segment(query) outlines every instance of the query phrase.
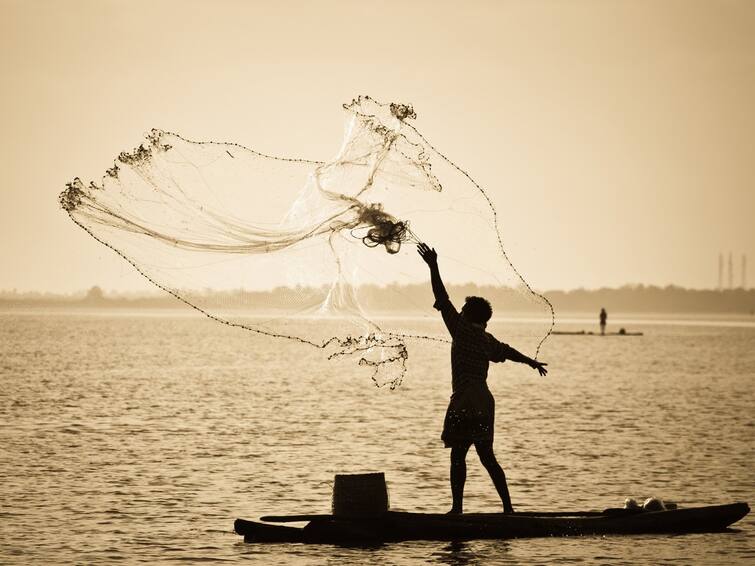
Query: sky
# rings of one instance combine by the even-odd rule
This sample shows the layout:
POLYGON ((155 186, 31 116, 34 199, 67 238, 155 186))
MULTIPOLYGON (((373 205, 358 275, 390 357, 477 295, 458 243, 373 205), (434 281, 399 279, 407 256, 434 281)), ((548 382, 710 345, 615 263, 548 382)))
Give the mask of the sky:
POLYGON ((99 179, 121 151, 136 147, 152 127, 179 132, 190 139, 232 141, 268 154, 326 160, 338 152, 345 118, 342 104, 363 93, 379 100, 411 103, 417 112, 416 125, 433 144, 466 169, 487 189, 501 214, 503 240, 513 262, 537 290, 648 284, 711 288, 717 286, 719 253, 734 253, 735 284, 739 284, 741 255, 748 255, 755 276, 755 2, 741 1, 427 1, 342 2, 320 1, 72 1, 0 0, 0 115, 1 121, 0 290, 73 292, 97 285, 116 292, 151 288, 131 267, 75 226, 58 207, 57 195, 71 178, 99 179))

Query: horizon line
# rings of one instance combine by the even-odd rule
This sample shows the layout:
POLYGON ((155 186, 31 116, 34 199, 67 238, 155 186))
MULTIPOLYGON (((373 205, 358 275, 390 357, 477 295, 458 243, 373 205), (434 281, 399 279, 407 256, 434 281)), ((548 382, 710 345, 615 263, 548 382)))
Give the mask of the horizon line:
MULTIPOLYGON (((0 297, 9 296, 39 295, 51 297, 70 298, 85 296, 97 288, 101 291, 104 297, 124 298, 128 296, 146 298, 167 295, 164 291, 157 289, 127 290, 107 289, 95 284, 75 291, 34 290, 0 289, 0 297)), ((562 289, 554 288, 543 290, 535 289, 540 293, 565 293, 652 289, 669 290, 723 292, 730 291, 753 291, 755 287, 742 287, 741 285, 729 287, 712 286, 708 287, 688 287, 672 283, 666 284, 626 283, 619 286, 579 287, 562 289)), ((220 294, 235 293, 272 293, 283 290, 310 289, 314 290, 327 288, 331 285, 325 284, 314 286, 293 286, 281 285, 264 289, 250 289, 241 287, 230 289, 205 288, 184 290, 197 293, 216 293, 220 294)), ((485 289, 496 288, 502 290, 515 290, 519 288, 503 285, 482 285, 472 282, 464 283, 446 283, 447 288, 474 287, 485 289)), ((393 286, 404 287, 412 287, 429 286, 429 281, 420 283, 408 283, 372 284, 358 285, 353 288, 370 288, 385 289, 393 286)))

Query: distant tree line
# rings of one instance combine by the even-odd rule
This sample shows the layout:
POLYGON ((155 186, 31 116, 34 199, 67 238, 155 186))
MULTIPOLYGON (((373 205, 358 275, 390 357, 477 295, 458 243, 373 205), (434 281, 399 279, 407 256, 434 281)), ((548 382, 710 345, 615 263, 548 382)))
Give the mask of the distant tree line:
MULTIPOLYGON (((755 289, 709 290, 690 289, 674 286, 663 287, 639 285, 629 285, 619 288, 603 288, 594 290, 548 291, 543 294, 553 303, 556 311, 596 312, 602 307, 611 312, 666 313, 724 313, 755 314, 755 289)), ((204 307, 270 311, 315 308, 327 299, 337 304, 345 304, 355 300, 369 310, 410 313, 430 310, 433 302, 432 292, 427 284, 381 286, 369 285, 353 290, 354 296, 347 290, 329 295, 329 287, 280 287, 266 291, 233 290, 225 291, 180 291, 188 300, 204 307)), ((166 294, 154 294, 139 296, 109 296, 98 287, 93 287, 83 296, 66 296, 43 294, 0 293, 0 308, 60 307, 103 308, 186 308, 185 304, 166 294)), ((475 295, 486 297, 492 304, 497 314, 535 312, 543 312, 542 302, 528 292, 507 287, 467 285, 448 285, 450 297, 459 307, 466 296, 475 295)))
POLYGON ((603 307, 609 311, 647 313, 728 313, 755 314, 755 289, 707 290, 690 289, 674 286, 660 287, 654 286, 632 285, 618 288, 605 288, 594 290, 550 291, 546 294, 558 310, 573 311, 590 311, 603 307))

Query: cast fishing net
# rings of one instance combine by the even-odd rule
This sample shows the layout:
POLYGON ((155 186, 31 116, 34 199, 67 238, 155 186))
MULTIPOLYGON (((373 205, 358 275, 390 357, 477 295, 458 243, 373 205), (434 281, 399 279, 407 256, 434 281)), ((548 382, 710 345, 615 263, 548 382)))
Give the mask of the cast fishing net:
POLYGON ((364 95, 345 105, 347 117, 343 144, 334 159, 323 161, 270 156, 233 143, 190 141, 175 133, 153 129, 137 150, 121 153, 99 184, 73 180, 60 195, 60 204, 78 226, 124 259, 154 285, 213 320, 251 332, 261 340, 287 340, 322 351, 327 359, 354 356, 358 364, 367 367, 375 384, 397 386, 405 374, 412 341, 448 339, 441 324, 422 325, 421 317, 436 320, 426 267, 412 245, 422 240, 437 248, 441 270, 452 297, 459 308, 465 294, 480 294, 491 299, 496 314, 520 311, 534 315, 533 324, 511 344, 535 357, 553 325, 553 308, 545 298, 533 291, 511 262, 503 246, 497 212, 487 192, 466 173, 438 151, 409 122, 417 117, 409 105, 380 103, 364 95))

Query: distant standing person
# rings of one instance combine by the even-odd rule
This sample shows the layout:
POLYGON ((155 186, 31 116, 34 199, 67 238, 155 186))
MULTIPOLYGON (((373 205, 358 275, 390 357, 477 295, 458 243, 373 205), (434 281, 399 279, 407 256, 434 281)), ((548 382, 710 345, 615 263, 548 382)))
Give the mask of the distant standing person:
POLYGON ((600 323, 600 327, 601 335, 605 335, 605 331, 607 318, 607 313, 605 309, 606 308, 601 308, 600 315, 599 314, 600 323))

